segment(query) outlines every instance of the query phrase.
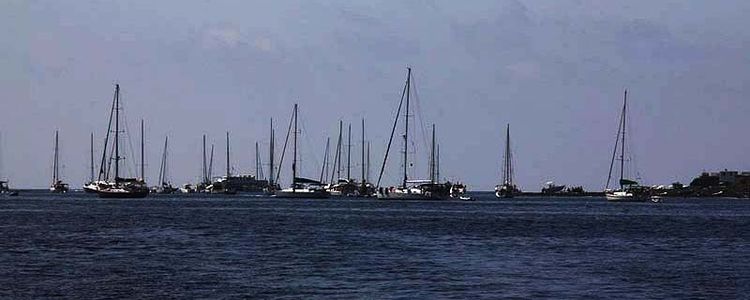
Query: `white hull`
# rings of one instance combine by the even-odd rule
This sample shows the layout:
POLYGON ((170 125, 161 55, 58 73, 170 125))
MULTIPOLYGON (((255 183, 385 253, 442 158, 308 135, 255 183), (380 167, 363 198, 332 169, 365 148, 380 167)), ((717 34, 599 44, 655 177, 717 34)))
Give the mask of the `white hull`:
POLYGON ((648 200, 648 197, 638 196, 630 192, 617 191, 613 192, 609 192, 605 193, 605 196, 608 202, 644 202, 648 200))
POLYGON ((378 191, 376 195, 377 199, 384 200, 439 200, 448 199, 448 197, 439 197, 435 195, 426 194, 421 191, 423 190, 413 187, 411 188, 387 188, 378 191))
POLYGON ((323 190, 319 190, 303 188, 298 188, 294 189, 288 188, 287 189, 283 189, 275 192, 274 195, 278 198, 290 198, 313 199, 324 199, 329 198, 330 194, 323 190))

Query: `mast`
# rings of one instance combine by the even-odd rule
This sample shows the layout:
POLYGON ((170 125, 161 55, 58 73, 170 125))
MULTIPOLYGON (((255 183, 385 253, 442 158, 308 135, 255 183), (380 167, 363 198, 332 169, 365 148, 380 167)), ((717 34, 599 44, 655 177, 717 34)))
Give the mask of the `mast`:
POLYGON ((207 183, 209 181, 208 178, 208 174, 206 158, 206 136, 204 133, 203 138, 203 153, 202 157, 203 161, 202 168, 203 183, 207 183))
POLYGON ((430 168, 430 179, 432 183, 436 183, 436 167, 435 169, 436 161, 436 157, 435 130, 435 124, 433 124, 432 127, 432 135, 431 150, 430 165, 429 170, 430 168))
POLYGON ((115 182, 117 182, 119 177, 119 162, 120 158, 119 153, 119 84, 116 85, 115 100, 115 138, 114 142, 115 152, 115 182))
POLYGON ((275 141, 273 125, 273 118, 271 118, 270 133, 269 155, 270 168, 269 181, 269 185, 273 187, 274 181, 274 147, 275 141))
POLYGON ((168 137, 169 136, 165 137, 164 147, 161 161, 159 175, 158 184, 161 185, 165 182, 166 172, 167 149, 168 145, 168 137))
POLYGON ((298 131, 297 122, 298 106, 295 102, 294 109, 294 122, 293 145, 293 157, 292 170, 293 174, 292 185, 292 191, 295 192, 297 175, 297 129, 298 131))
POLYGON ((363 117, 362 122, 362 138, 361 143, 362 141, 361 148, 361 178, 361 182, 363 186, 364 186, 366 182, 365 159, 365 121, 363 117))
POLYGON ((255 143, 255 169, 256 180, 260 180, 261 176, 260 171, 260 161, 259 146, 257 140, 255 143))
POLYGON ((348 143, 347 148, 348 146, 347 153, 347 181, 351 181, 351 122, 348 127, 348 143))
MULTIPOLYGON (((337 143, 337 150, 336 154, 337 158, 335 166, 337 171, 337 176, 336 180, 341 179, 341 161, 342 141, 342 135, 343 121, 340 120, 339 133, 339 135, 337 143)), ((334 182, 332 179, 332 183, 334 182)))
POLYGON ((322 183, 324 179, 324 174, 328 174, 325 172, 327 168, 330 142, 330 137, 328 137, 326 143, 323 162, 320 173, 319 180, 322 183))
POLYGON ((119 84, 116 84, 115 92, 113 96, 112 105, 110 112, 109 120, 108 122, 108 126, 105 137, 104 144, 99 172, 98 177, 99 180, 105 180, 109 173, 109 167, 111 160, 107 164, 107 148, 111 132, 112 120, 114 113, 115 113, 116 105, 119 93, 119 84))
POLYGON ((54 150, 53 163, 53 179, 52 181, 53 185, 58 182, 59 177, 58 166, 59 161, 59 157, 58 150, 59 152, 58 143, 58 132, 56 129, 55 134, 54 150))
POLYGON ((407 67, 408 72, 407 76, 406 89, 406 104, 405 119, 404 142, 404 172, 403 177, 402 188, 406 188, 408 179, 408 142, 409 120, 410 93, 411 68, 407 67))
POLYGON ((503 166, 503 184, 512 185, 512 173, 511 156, 511 152, 509 132, 509 123, 506 128, 506 141, 505 154, 503 166))
POLYGON ((626 124, 626 118, 627 96, 627 89, 625 89, 624 94, 624 98, 622 112, 622 126, 621 130, 622 136, 621 145, 620 168, 620 189, 623 190, 624 167, 625 144, 626 124))
POLYGON ((227 130, 226 135, 226 173, 227 179, 230 175, 230 156, 229 133, 227 130))
POLYGON ((144 150, 144 121, 142 118, 141 123, 141 150, 141 178, 145 183, 145 169, 144 150))
POLYGON ((93 141, 94 139, 93 132, 91 132, 90 137, 90 182, 93 182, 94 180, 94 149, 93 141))
POLYGON ((214 145, 212 143, 211 148, 210 155, 210 159, 208 171, 208 177, 209 183, 213 176, 212 172, 213 168, 214 149, 214 145))
MULTIPOLYGON (((407 81, 402 90, 402 93, 399 104, 394 121, 392 127, 391 132, 384 156, 378 176, 376 184, 377 187, 380 187, 380 183, 383 175, 388 158, 392 144, 394 135, 397 127, 400 114, 404 100, 404 95, 406 94, 409 81, 408 76, 407 81)), ((410 67, 408 75, 410 75, 410 67)))
POLYGON ((440 148, 438 143, 436 146, 436 183, 439 183, 440 181, 440 148))
POLYGON ((370 175, 370 142, 367 142, 367 152, 366 157, 367 155, 366 162, 366 178, 369 183, 370 175))

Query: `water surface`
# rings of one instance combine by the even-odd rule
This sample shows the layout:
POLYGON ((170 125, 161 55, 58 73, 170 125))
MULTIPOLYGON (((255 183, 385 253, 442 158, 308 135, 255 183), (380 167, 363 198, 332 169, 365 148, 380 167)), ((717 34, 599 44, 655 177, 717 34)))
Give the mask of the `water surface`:
POLYGON ((51 196, 45 193, 24 193, 19 197, 0 199, 0 297, 166 297, 409 298, 586 298, 595 297, 632 298, 746 298, 750 289, 750 201, 728 199, 668 200, 663 203, 608 203, 599 198, 561 199, 539 198, 494 199, 491 194, 478 194, 476 202, 391 202, 359 199, 291 200, 244 196, 208 197, 201 195, 186 197, 159 196, 137 200, 103 200, 82 194, 51 196))

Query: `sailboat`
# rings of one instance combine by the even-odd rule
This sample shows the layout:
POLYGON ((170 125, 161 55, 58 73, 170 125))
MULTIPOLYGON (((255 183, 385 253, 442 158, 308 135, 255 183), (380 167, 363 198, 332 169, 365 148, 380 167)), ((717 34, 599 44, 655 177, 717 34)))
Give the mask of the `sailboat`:
POLYGON ((90 135, 90 162, 89 160, 90 174, 89 181, 83 184, 83 188, 84 192, 89 193, 95 193, 98 189, 98 185, 94 178, 94 138, 93 131, 90 135))
POLYGON ((270 124, 270 131, 269 154, 269 173, 268 184, 264 190, 265 195, 274 195, 276 191, 281 189, 277 182, 275 182, 275 176, 274 178, 275 170, 274 160, 275 158, 275 132, 273 124, 273 120, 271 117, 270 124))
POLYGON ((143 159, 144 153, 144 124, 142 120, 141 125, 141 178, 126 178, 120 177, 120 161, 124 159, 120 156, 119 141, 120 127, 119 116, 121 108, 119 99, 120 93, 120 85, 116 84, 114 97, 110 117, 110 121, 104 147, 99 178, 96 183, 97 184, 96 191, 100 198, 142 198, 147 196, 149 191, 144 178, 144 163, 143 159), (114 162, 114 176, 111 181, 109 177, 109 170, 105 171, 104 167, 107 155, 107 144, 112 123, 112 114, 114 114, 114 152, 110 160, 114 162))
POLYGON ((361 181, 358 187, 358 196, 363 197, 370 197, 375 195, 375 186, 368 182, 367 169, 369 168, 368 164, 369 164, 366 156, 366 152, 365 129, 365 121, 363 117, 362 121, 361 144, 361 181))
POLYGON ((326 188, 332 196, 342 196, 347 197, 356 195, 358 188, 357 189, 358 184, 351 178, 351 125, 349 125, 348 130, 347 171, 345 179, 341 176, 342 162, 341 163, 343 136, 342 134, 343 130, 343 122, 340 120, 339 127, 339 133, 336 154, 336 159, 334 162, 334 168, 336 171, 333 176, 339 177, 337 179, 331 178, 330 184, 326 188))
POLYGON ((158 181, 160 186, 153 187, 152 190, 153 192, 161 194, 170 194, 176 192, 178 189, 172 186, 172 185, 168 178, 168 164, 168 137, 169 136, 165 137, 164 147, 161 160, 158 181))
POLYGON ((0 137, 0 195, 14 196, 18 196, 18 192, 14 191, 12 191, 9 187, 8 180, 3 177, 2 174, 2 140, 0 137))
POLYGON ((274 196, 281 198, 305 198, 322 199, 327 198, 331 195, 325 189, 320 181, 310 179, 301 177, 297 177, 297 138, 298 128, 297 124, 298 114, 298 105, 295 103, 292 117, 293 119, 293 157, 291 166, 292 170, 292 183, 290 187, 276 191, 274 196))
POLYGON ((66 193, 69 189, 68 184, 64 183, 60 178, 59 169, 59 132, 55 131, 54 153, 53 158, 53 174, 52 183, 50 187, 50 191, 56 193, 66 193))
POLYGON ((516 194, 520 192, 517 187, 513 182, 513 176, 512 155, 510 143, 509 126, 508 123, 506 130, 506 143, 504 159, 503 164, 503 182, 495 187, 495 194, 497 198, 512 198, 516 194))
POLYGON ((617 202, 644 202, 650 199, 650 191, 648 187, 640 186, 637 181, 631 179, 625 178, 625 172, 626 148, 625 146, 627 102, 627 91, 625 89, 622 109, 620 117, 618 132, 611 161, 606 185, 605 186, 605 196, 608 201, 617 202), (609 187, 612 177, 612 173, 615 160, 620 160, 619 171, 619 189, 610 189, 609 187), (617 154, 619 149, 619 157, 617 154))
POLYGON ((407 68, 407 77, 405 85, 403 89, 400 103, 397 111, 388 145, 376 186, 378 186, 376 195, 378 199, 393 200, 425 200, 448 199, 452 183, 439 183, 435 166, 436 161, 435 150, 435 132, 433 124, 432 152, 430 163, 430 179, 426 180, 410 180, 408 172, 409 160, 408 156, 409 132, 409 115, 411 87, 411 68, 407 68), (400 186, 390 187, 385 188, 380 186, 380 182, 383 174, 390 150, 396 127, 401 116, 400 112, 405 99, 404 129, 403 158, 403 179, 400 186))

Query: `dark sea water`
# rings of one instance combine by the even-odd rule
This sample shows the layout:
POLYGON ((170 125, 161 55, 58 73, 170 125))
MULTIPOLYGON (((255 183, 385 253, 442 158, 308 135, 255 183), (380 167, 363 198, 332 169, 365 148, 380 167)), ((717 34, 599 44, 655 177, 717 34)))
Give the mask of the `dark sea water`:
POLYGON ((221 197, 155 197, 139 200, 103 200, 81 194, 51 196, 45 193, 28 193, 12 198, 0 198, 0 298, 68 297, 73 298, 418 298, 584 298, 643 299, 689 298, 728 299, 750 297, 750 200, 713 199, 667 200, 662 203, 606 203, 604 199, 521 198, 498 201, 491 194, 479 195, 476 202, 392 202, 353 199, 319 200, 286 200, 243 196, 221 197))

